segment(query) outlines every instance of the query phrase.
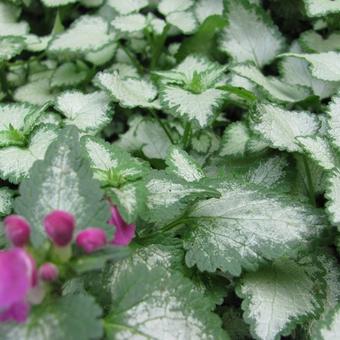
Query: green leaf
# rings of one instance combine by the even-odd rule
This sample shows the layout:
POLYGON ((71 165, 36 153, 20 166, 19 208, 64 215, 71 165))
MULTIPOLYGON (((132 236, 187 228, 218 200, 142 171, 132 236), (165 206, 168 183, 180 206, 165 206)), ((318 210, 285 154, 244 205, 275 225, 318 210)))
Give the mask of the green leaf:
POLYGON ((276 77, 265 77, 257 67, 248 63, 243 65, 238 65, 232 68, 232 71, 241 76, 249 80, 258 86, 266 95, 270 99, 277 102, 288 103, 292 103, 296 102, 301 101, 307 97, 311 94, 309 89, 301 86, 288 84, 280 79, 276 77))
POLYGON ((339 152, 340 150, 340 93, 337 94, 337 95, 332 98, 332 100, 329 105, 328 112, 328 118, 327 122, 329 127, 328 129, 328 133, 334 146, 336 147, 339 152))
POLYGON ((170 85, 160 89, 160 99, 162 107, 167 111, 177 117, 180 117, 192 122, 196 122, 201 128, 205 127, 214 119, 215 115, 224 102, 225 96, 224 91, 216 89, 208 89, 200 93, 194 93, 176 86, 170 85))
POLYGON ((167 15, 166 19, 168 23, 174 26, 184 33, 184 34, 188 34, 192 33, 196 30, 197 26, 197 22, 195 17, 192 11, 181 11, 179 12, 173 12, 167 15))
POLYGON ((145 16, 141 14, 137 13, 135 14, 131 14, 123 16, 119 16, 115 18, 114 19, 111 23, 112 26, 119 31, 123 33, 129 33, 142 31, 147 25, 147 21, 145 16))
POLYGON ((211 16, 221 16, 223 13, 224 6, 223 5, 223 0, 198 0, 195 5, 194 10, 194 12, 198 20, 201 24, 208 18, 211 16))
POLYGON ((329 142, 326 138, 318 136, 308 136, 306 137, 297 137, 297 140, 303 149, 311 159, 313 159, 320 166, 325 170, 330 170, 334 168, 336 163, 336 156, 332 149, 332 148, 329 142))
POLYGON ((26 217, 32 226, 32 242, 35 247, 39 247, 44 241, 46 237, 42 223, 44 216, 51 211, 55 209, 68 211, 75 216, 77 223, 77 230, 81 230, 90 226, 108 228, 107 223, 109 212, 108 206, 102 199, 102 194, 96 181, 92 180, 92 175, 89 164, 81 157, 78 132, 75 127, 67 127, 59 135, 57 140, 49 148, 43 161, 36 162, 30 172, 30 178, 22 182, 20 188, 20 196, 15 203, 16 212, 26 217))
POLYGON ((134 181, 142 177, 150 171, 147 163, 143 162, 136 158, 131 157, 128 152, 115 145, 110 144, 101 139, 92 137, 83 137, 81 142, 86 151, 86 154, 89 159, 91 166, 94 172, 94 177, 107 186, 119 187, 127 182, 134 181))
POLYGON ((131 152, 139 150, 143 152, 145 156, 151 159, 165 159, 167 154, 168 148, 172 145, 167 135, 158 122, 150 119, 143 119, 143 117, 135 116, 130 122, 130 127, 128 131, 124 134, 120 136, 120 140, 118 141, 118 145, 124 149, 131 152))
POLYGON ((7 61, 11 59, 15 56, 21 53, 25 46, 25 39, 21 37, 17 36, 6 36, 4 37, 0 37, 0 62, 7 61))
POLYGON ((113 306, 105 321, 106 332, 108 339, 126 338, 156 339, 165 338, 170 340, 175 339, 214 339, 218 340, 229 339, 228 335, 221 329, 219 318, 210 311, 211 302, 196 290, 192 282, 176 272, 170 274, 161 268, 150 269, 143 265, 136 266, 127 268, 111 286, 113 306))
POLYGON ((299 37, 299 41, 304 50, 311 53, 319 53, 333 51, 340 51, 340 33, 336 32, 330 34, 327 38, 323 38, 321 35, 316 32, 311 30, 305 32, 299 37))
POLYGON ((154 172, 145 178, 146 196, 146 206, 147 210, 142 218, 148 221, 157 222, 164 224, 178 217, 182 214, 189 204, 198 199, 203 199, 209 197, 218 197, 219 195, 218 191, 202 184, 186 182, 186 181, 180 178, 166 174, 161 171, 154 172))
POLYGON ((123 107, 130 108, 138 107, 153 108, 158 108, 158 104, 156 99, 157 91, 151 82, 143 79, 121 77, 119 73, 115 71, 113 73, 103 72, 97 74, 95 84, 100 88, 104 90, 117 102, 123 107))
POLYGON ((14 192, 7 187, 1 187, 0 190, 0 216, 5 216, 10 214, 12 210, 13 202, 13 198, 14 192))
POLYGON ((336 169, 331 175, 329 178, 327 187, 326 188, 326 192, 325 194, 328 201, 326 205, 328 214, 331 222, 339 227, 340 223, 340 208, 339 210, 340 204, 340 172, 336 169))
POLYGON ((100 338, 103 334, 102 324, 99 319, 102 313, 101 309, 96 303, 94 297, 87 295, 69 295, 56 299, 46 301, 40 305, 35 306, 31 312, 28 321, 22 324, 3 324, 0 328, 3 340, 17 339, 26 340, 31 340, 52 338, 54 340, 72 340, 79 339, 90 340, 96 338, 100 338))
POLYGON ((16 184, 24 178, 28 176, 30 170, 34 162, 37 160, 43 159, 48 146, 53 142, 57 135, 56 128, 49 125, 48 125, 37 128, 31 135, 27 142, 27 146, 23 147, 11 146, 3 148, 0 148, 0 177, 5 180, 7 179, 11 182, 16 184))
POLYGON ((314 259, 305 260, 300 263, 287 259, 280 259, 271 264, 264 267, 253 273, 246 273, 241 279, 237 289, 238 294, 244 299, 242 307, 245 312, 244 317, 246 322, 250 324, 252 335, 257 339, 269 340, 280 339, 280 335, 289 335, 296 324, 303 323, 304 319, 317 317, 322 307, 322 291, 319 290, 323 283, 322 277, 323 273, 322 268, 314 259))
POLYGON ((7 36, 24 36, 29 30, 29 24, 23 21, 17 22, 17 20, 20 14, 19 8, 8 3, 0 2, 0 37, 7 36))
POLYGON ((261 151, 267 148, 267 143, 261 141, 257 136, 253 136, 247 125, 244 122, 240 121, 231 123, 225 130, 223 136, 220 149, 220 156, 236 157, 244 157, 248 153, 261 151))
POLYGON ((109 32, 109 25, 105 20, 100 17, 84 15, 72 23, 71 27, 64 32, 56 36, 49 44, 48 51, 54 54, 81 53, 98 51, 112 42, 116 39, 114 32, 109 32))
POLYGON ((194 2, 193 0, 160 0, 158 5, 158 9, 161 14, 166 15, 176 12, 181 12, 185 11, 189 9, 193 6, 194 2))
POLYGON ((68 91, 70 92, 65 92, 56 98, 55 108, 66 117, 65 122, 66 125, 73 125, 77 126, 79 130, 91 134, 95 134, 101 130, 104 127, 110 123, 113 113, 113 109, 109 106, 110 101, 108 96, 103 92, 96 92, 85 94, 79 91, 68 91))
POLYGON ((257 104, 257 105, 252 114, 251 128, 273 147, 281 150, 285 150, 292 152, 301 151, 299 144, 297 142, 296 137, 314 135, 319 130, 319 122, 317 117, 306 111, 289 111, 279 106, 272 104, 257 104))
POLYGON ((44 6, 49 7, 55 7, 64 6, 70 4, 72 4, 78 2, 78 0, 41 0, 44 6))
POLYGON ((304 0, 306 9, 308 16, 313 17, 319 17, 334 13, 336 13, 340 12, 340 1, 338 0, 304 0))
POLYGON ((166 163, 168 167, 167 172, 174 174, 182 178, 188 182, 194 182, 199 180, 205 177, 205 174, 201 167, 184 151, 178 147, 174 146, 169 148, 168 155, 166 159, 166 163))
POLYGON ((117 205, 120 212, 124 220, 128 223, 135 223, 139 214, 143 215, 145 207, 146 195, 145 188, 142 182, 138 181, 132 183, 128 183, 118 188, 111 187, 107 190, 107 194, 110 198, 113 204, 117 205))
MULTIPOLYGON (((285 57, 280 62, 280 71, 281 71, 283 80, 290 84, 303 86, 311 88, 314 94, 318 96, 322 99, 327 98, 334 94, 337 90, 339 84, 335 82, 324 81, 316 78, 312 76, 311 72, 308 67, 308 63, 302 59, 291 57, 285 57)), ((301 53, 301 50, 298 44, 293 44, 291 48, 292 52, 297 52, 301 53)))
POLYGON ((88 75, 88 71, 85 67, 81 68, 74 63, 70 62, 61 65, 56 69, 52 76, 50 81, 50 85, 52 88, 73 87, 79 85, 87 79, 88 75))
POLYGON ((16 101, 21 102, 27 103, 35 105, 43 105, 50 101, 53 101, 55 96, 51 93, 50 88, 49 79, 44 78, 38 80, 29 82, 22 86, 17 87, 15 91, 13 96, 16 101))
POLYGON ((340 53, 336 52, 324 52, 326 53, 310 54, 305 54, 289 53, 281 54, 281 57, 293 57, 302 59, 308 61, 309 65, 312 75, 318 79, 326 81, 333 81, 340 82, 340 53))
POLYGON ((221 198, 213 198, 196 204, 191 210, 188 220, 188 230, 185 236, 186 262, 189 267, 196 265, 200 271, 206 271, 213 272, 219 269, 229 272, 233 275, 240 275, 241 269, 252 270, 257 269, 258 265, 268 260, 278 258, 285 254, 292 256, 299 248, 304 246, 307 240, 317 237, 318 231, 326 222, 324 217, 319 211, 312 208, 308 205, 302 203, 291 197, 279 194, 275 194, 253 185, 230 180, 225 182, 217 181, 210 183, 221 192, 221 198))
POLYGON ((256 5, 252 5, 246 0, 231 0, 226 3, 226 8, 229 25, 222 33, 220 39, 220 49, 228 54, 237 62, 253 61, 259 68, 271 62, 282 50, 285 44, 284 39, 278 29, 273 23, 268 14, 260 7, 256 5))
POLYGON ((338 303, 337 306, 327 313, 324 320, 318 324, 319 329, 313 334, 315 340, 331 340, 336 339, 339 337, 340 331, 340 303, 338 303))
POLYGON ((133 12, 137 12, 144 7, 148 6, 148 1, 146 0, 128 0, 121 2, 123 1, 117 0, 107 0, 107 5, 111 7, 117 11, 118 13, 122 15, 126 15, 133 12))

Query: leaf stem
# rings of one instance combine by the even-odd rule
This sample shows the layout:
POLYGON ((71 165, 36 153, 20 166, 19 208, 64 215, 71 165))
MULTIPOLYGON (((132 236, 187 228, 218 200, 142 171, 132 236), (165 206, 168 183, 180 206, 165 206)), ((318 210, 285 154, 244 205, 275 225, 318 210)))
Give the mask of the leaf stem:
POLYGON ((192 131, 192 127, 190 122, 187 122, 185 128, 182 140, 183 149, 187 151, 191 143, 192 131))
POLYGON ((153 116, 158 122, 163 129, 166 134, 168 137, 171 143, 172 144, 174 145, 175 144, 171 134, 171 132, 166 124, 164 124, 164 123, 156 113, 154 110, 155 109, 150 109, 150 111, 153 116))
POLYGON ((152 47, 152 54, 150 67, 152 70, 156 68, 158 64, 160 58, 161 52, 162 54, 163 49, 167 36, 170 26, 167 24, 164 28, 162 34, 154 39, 153 38, 152 47))
POLYGON ((127 55, 132 63, 137 69, 140 74, 143 74, 144 72, 144 70, 142 66, 137 59, 124 44, 121 43, 120 46, 127 55))
POLYGON ((307 186, 308 197, 309 195, 310 203, 315 207, 316 207, 315 192, 313 183, 310 169, 306 156, 303 155, 302 158, 303 158, 303 162, 306 174, 307 183, 306 188, 307 186))

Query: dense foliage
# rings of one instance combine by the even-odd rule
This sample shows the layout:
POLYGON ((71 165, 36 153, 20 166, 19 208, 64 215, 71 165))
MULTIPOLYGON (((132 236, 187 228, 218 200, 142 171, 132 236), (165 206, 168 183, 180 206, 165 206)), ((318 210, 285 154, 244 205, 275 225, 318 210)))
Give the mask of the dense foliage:
POLYGON ((340 337, 340 92, 340 0, 5 0, 0 5, 0 215, 3 219, 0 235, 0 336, 3 340, 181 339, 313 339, 334 340, 340 337))

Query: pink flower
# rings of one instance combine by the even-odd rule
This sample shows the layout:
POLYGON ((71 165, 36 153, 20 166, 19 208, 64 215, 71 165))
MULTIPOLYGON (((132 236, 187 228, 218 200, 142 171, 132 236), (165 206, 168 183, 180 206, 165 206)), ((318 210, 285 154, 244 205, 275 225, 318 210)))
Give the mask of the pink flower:
POLYGON ((0 252, 0 322, 10 321, 23 322, 27 319, 29 309, 29 305, 27 301, 27 296, 36 280, 36 272, 34 260, 31 257, 26 251, 20 248, 15 248, 0 252))
POLYGON ((58 277, 59 273, 57 266, 52 263, 46 262, 48 263, 44 263, 39 269, 39 273, 38 274, 40 279, 46 282, 51 282, 55 281, 58 277))
POLYGON ((31 231, 29 222, 23 217, 18 215, 10 215, 4 219, 5 232, 8 239, 15 247, 21 247, 25 246, 28 242, 30 237, 30 231, 31 231))
POLYGON ((112 244, 121 246, 125 246, 129 244, 132 240, 134 238, 135 234, 136 225, 134 224, 127 224, 122 218, 116 206, 112 206, 111 213, 112 211, 112 216, 110 220, 109 219, 109 224, 111 224, 115 225, 116 229, 114 237, 113 241, 112 239, 112 244))
POLYGON ((88 228, 80 232, 79 233, 76 238, 76 242, 78 247, 82 248, 86 253, 91 253, 103 247, 107 242, 106 234, 105 233, 103 229, 97 228, 91 227, 93 228, 88 228))
POLYGON ((75 220, 73 215, 65 211, 57 210, 52 211, 52 212, 45 216, 44 221, 44 227, 47 234, 56 246, 61 247, 65 247, 71 243, 75 226, 75 220))

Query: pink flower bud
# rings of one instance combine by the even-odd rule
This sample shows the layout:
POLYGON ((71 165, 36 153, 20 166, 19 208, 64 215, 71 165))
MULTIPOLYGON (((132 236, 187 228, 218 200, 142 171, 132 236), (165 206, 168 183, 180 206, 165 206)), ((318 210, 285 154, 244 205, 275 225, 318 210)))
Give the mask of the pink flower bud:
POLYGON ((79 233, 76 238, 76 242, 77 246, 81 248, 87 253, 91 253, 103 247, 107 242, 106 234, 105 233, 103 229, 97 228, 91 227, 93 228, 88 228, 80 232, 79 233))
POLYGON ((125 246, 129 244, 132 240, 134 238, 135 234, 136 225, 134 224, 127 224, 122 218, 116 206, 112 206, 111 213, 112 211, 112 216, 110 220, 109 219, 109 224, 111 224, 115 225, 116 229, 115 233, 114 238, 112 241, 112 244, 121 246, 125 246))
POLYGON ((30 237, 30 225, 28 221, 23 217, 18 215, 10 215, 4 219, 5 232, 8 239, 15 247, 21 247, 25 246, 28 242, 30 237))
POLYGON ((57 266, 52 263, 44 263, 39 269, 39 275, 40 279, 46 282, 51 282, 55 281, 58 277, 59 273, 57 266))
POLYGON ((60 247, 64 247, 70 244, 72 240, 73 234, 75 227, 75 220, 73 215, 65 211, 57 210, 52 211, 52 212, 45 216, 44 221, 44 227, 46 232, 48 236, 56 246, 60 247))

